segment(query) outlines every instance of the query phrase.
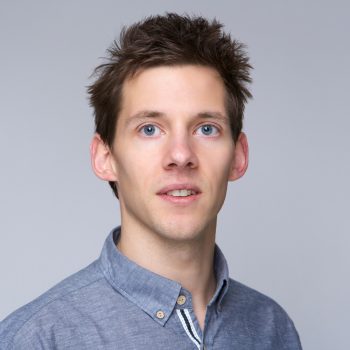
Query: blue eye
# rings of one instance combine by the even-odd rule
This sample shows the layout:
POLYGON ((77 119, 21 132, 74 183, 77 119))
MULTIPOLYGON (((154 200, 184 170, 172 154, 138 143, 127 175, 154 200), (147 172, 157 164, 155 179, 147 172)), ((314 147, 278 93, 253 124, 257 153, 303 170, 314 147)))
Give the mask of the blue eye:
POLYGON ((152 136, 159 135, 160 131, 160 130, 157 126, 150 124, 149 124, 142 126, 142 128, 140 129, 141 133, 142 133, 146 136, 152 136))
POLYGON ((201 125, 198 130, 202 135, 209 136, 217 135, 219 131, 218 128, 213 125, 209 124, 204 124, 206 125, 201 125))

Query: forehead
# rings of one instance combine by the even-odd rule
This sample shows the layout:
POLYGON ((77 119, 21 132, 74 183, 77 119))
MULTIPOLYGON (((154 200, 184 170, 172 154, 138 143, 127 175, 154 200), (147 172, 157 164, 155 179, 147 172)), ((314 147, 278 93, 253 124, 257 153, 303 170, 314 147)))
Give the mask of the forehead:
POLYGON ((203 111, 212 111, 225 115, 226 90, 222 79, 216 70, 210 67, 194 65, 184 65, 180 66, 162 66, 146 69, 138 72, 131 78, 124 82, 122 92, 122 105, 120 118, 126 118, 131 115, 142 112, 144 110, 151 110, 166 115, 186 113, 187 114, 197 114, 203 111))

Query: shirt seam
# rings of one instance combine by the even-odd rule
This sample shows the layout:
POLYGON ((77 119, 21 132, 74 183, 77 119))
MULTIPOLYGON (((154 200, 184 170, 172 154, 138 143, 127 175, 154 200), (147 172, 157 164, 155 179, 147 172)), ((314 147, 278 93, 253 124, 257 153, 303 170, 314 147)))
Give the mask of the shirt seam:
POLYGON ((99 278, 87 284, 68 292, 50 300, 40 307, 37 311, 30 315, 28 319, 24 322, 14 334, 11 340, 10 338, 9 340, 14 347, 15 342, 14 341, 15 338, 18 334, 28 322, 32 320, 35 316, 37 314, 45 307, 54 302, 60 299, 69 295, 70 294, 80 290, 93 284, 101 280, 102 279, 104 279, 104 277, 99 277, 99 278))

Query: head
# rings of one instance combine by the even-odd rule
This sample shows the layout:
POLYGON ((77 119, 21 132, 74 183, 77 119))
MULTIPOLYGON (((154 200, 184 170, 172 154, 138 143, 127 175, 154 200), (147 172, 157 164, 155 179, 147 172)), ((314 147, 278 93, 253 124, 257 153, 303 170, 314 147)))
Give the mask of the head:
MULTIPOLYGON (((140 72, 150 68, 165 66, 173 66, 196 65, 212 68, 221 76, 226 92, 226 111, 230 121, 230 127, 233 140, 235 143, 241 133, 245 104, 251 95, 246 85, 251 82, 249 72, 251 68, 244 50, 244 46, 222 31, 222 24, 215 20, 209 21, 201 17, 182 16, 173 13, 169 13, 163 16, 151 16, 122 30, 119 43, 115 41, 108 51, 108 61, 96 68, 95 72, 97 79, 88 89, 91 105, 94 109, 95 121, 95 130, 102 140, 108 147, 112 147, 115 138, 118 121, 118 117, 123 105, 122 93, 125 82, 140 72)), ((108 181, 117 197, 118 193, 116 182, 108 181)))

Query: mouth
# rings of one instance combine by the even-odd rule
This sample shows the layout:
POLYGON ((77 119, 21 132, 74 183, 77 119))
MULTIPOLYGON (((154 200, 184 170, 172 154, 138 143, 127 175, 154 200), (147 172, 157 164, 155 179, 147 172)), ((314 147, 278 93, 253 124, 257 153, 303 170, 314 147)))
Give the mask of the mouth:
POLYGON ((201 193, 200 189, 196 186, 188 184, 175 184, 167 186, 157 193, 162 199, 172 203, 179 204, 189 204, 198 199, 201 193))
POLYGON ((177 190, 174 190, 166 192, 165 194, 169 196, 178 197, 185 197, 197 194, 197 192, 193 190, 181 189, 177 190))

